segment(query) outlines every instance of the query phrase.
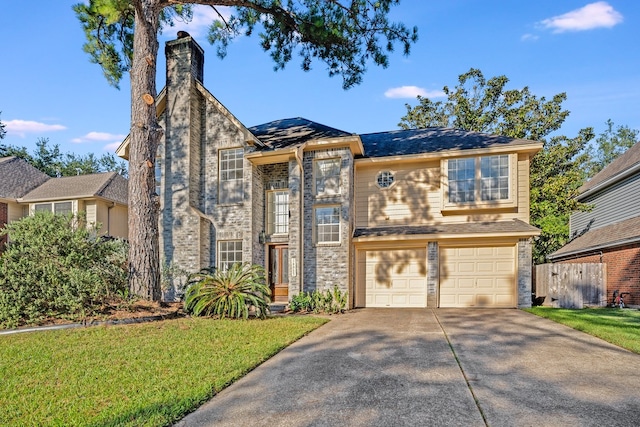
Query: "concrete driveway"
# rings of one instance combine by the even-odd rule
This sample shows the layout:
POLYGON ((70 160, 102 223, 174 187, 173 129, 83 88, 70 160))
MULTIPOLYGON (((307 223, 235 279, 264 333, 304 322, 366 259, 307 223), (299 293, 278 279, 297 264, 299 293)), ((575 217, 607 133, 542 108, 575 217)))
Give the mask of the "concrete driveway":
POLYGON ((225 390, 180 422, 177 426, 400 426, 405 425, 516 426, 525 425, 548 426, 636 426, 640 424, 640 356, 574 330, 518 310, 459 309, 360 309, 334 317, 332 321, 286 349, 225 390))

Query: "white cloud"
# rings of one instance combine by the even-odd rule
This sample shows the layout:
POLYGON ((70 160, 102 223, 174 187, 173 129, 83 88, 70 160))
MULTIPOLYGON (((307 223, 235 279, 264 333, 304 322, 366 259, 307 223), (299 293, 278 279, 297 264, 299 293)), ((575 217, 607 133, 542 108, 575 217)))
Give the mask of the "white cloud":
POLYGON ((126 135, 119 134, 113 134, 102 132, 94 132, 92 131, 81 137, 72 139, 73 143, 98 142, 102 142, 107 141, 111 142, 114 141, 123 141, 126 135))
POLYGON ((57 124, 47 124, 35 121, 21 120, 11 120, 4 123, 8 134, 15 135, 24 138, 29 133, 41 133, 59 131, 66 130, 65 126, 57 124))
POLYGON ((444 92, 440 91, 441 90, 427 91, 426 89, 415 86, 400 86, 402 87, 391 88, 384 92, 384 96, 388 98, 415 98, 419 95, 423 97, 432 98, 436 98, 445 96, 444 92))
POLYGON ((532 34, 528 33, 521 36, 521 41, 535 41, 539 39, 539 36, 532 34))
POLYGON ((115 152, 118 147, 120 146, 121 142, 121 141, 119 142, 115 142, 105 145, 103 148, 104 151, 111 152, 111 153, 115 152))
MULTIPOLYGON (((174 19, 174 27, 165 27, 162 32, 174 37, 177 31, 187 31, 192 37, 197 38, 205 36, 208 32, 209 28, 214 21, 221 18, 211 6, 195 5, 193 7, 193 17, 191 21, 187 22, 181 21, 174 19)), ((231 9, 228 7, 216 7, 216 9, 223 17, 226 21, 231 14, 231 9)))
POLYGON ((581 31, 604 27, 610 28, 622 22, 624 17, 605 1, 598 1, 600 2, 590 3, 583 7, 564 14, 552 17, 539 22, 538 25, 544 29, 550 29, 555 33, 561 33, 567 31, 581 31))

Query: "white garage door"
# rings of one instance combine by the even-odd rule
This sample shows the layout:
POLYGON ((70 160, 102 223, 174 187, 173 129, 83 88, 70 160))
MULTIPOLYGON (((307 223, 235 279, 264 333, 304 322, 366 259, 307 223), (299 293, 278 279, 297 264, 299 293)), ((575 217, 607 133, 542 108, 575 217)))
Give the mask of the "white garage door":
POLYGON ((418 249, 394 250, 375 250, 366 251, 364 256, 359 257, 359 274, 364 273, 365 301, 365 307, 426 307, 426 251, 423 247, 418 249))
POLYGON ((460 247, 440 248, 440 307, 492 307, 507 308, 516 307, 515 246, 493 246, 489 247, 460 247))

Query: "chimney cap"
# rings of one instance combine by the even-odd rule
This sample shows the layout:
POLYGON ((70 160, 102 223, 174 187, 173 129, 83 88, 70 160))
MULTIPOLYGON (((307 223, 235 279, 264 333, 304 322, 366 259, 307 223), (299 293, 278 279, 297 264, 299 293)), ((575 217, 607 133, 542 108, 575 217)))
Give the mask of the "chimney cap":
POLYGON ((180 39, 184 38, 191 37, 189 33, 185 31, 178 31, 177 34, 177 38, 180 39))

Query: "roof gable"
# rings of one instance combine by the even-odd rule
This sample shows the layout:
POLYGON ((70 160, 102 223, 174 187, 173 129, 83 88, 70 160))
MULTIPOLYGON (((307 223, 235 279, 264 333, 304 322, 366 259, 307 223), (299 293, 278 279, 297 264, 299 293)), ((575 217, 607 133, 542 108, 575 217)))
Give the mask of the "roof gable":
POLYGON ((579 192, 580 190, 581 195, 601 187, 609 186, 617 182, 625 176, 627 172, 636 167, 640 166, 640 142, 637 142, 624 153, 608 165, 592 178, 580 187, 579 192))
POLYGON ((459 129, 434 127, 420 129, 402 130, 365 134, 360 136, 364 147, 364 157, 380 157, 410 155, 441 152, 445 151, 479 149, 503 146, 541 145, 536 141, 511 138, 504 136, 494 135, 477 132, 472 132, 459 129))
POLYGON ((0 194, 0 198, 11 199, 17 199, 22 197, 30 191, 47 181, 50 177, 22 159, 17 157, 12 156, 8 157, 0 158, 0 194))

